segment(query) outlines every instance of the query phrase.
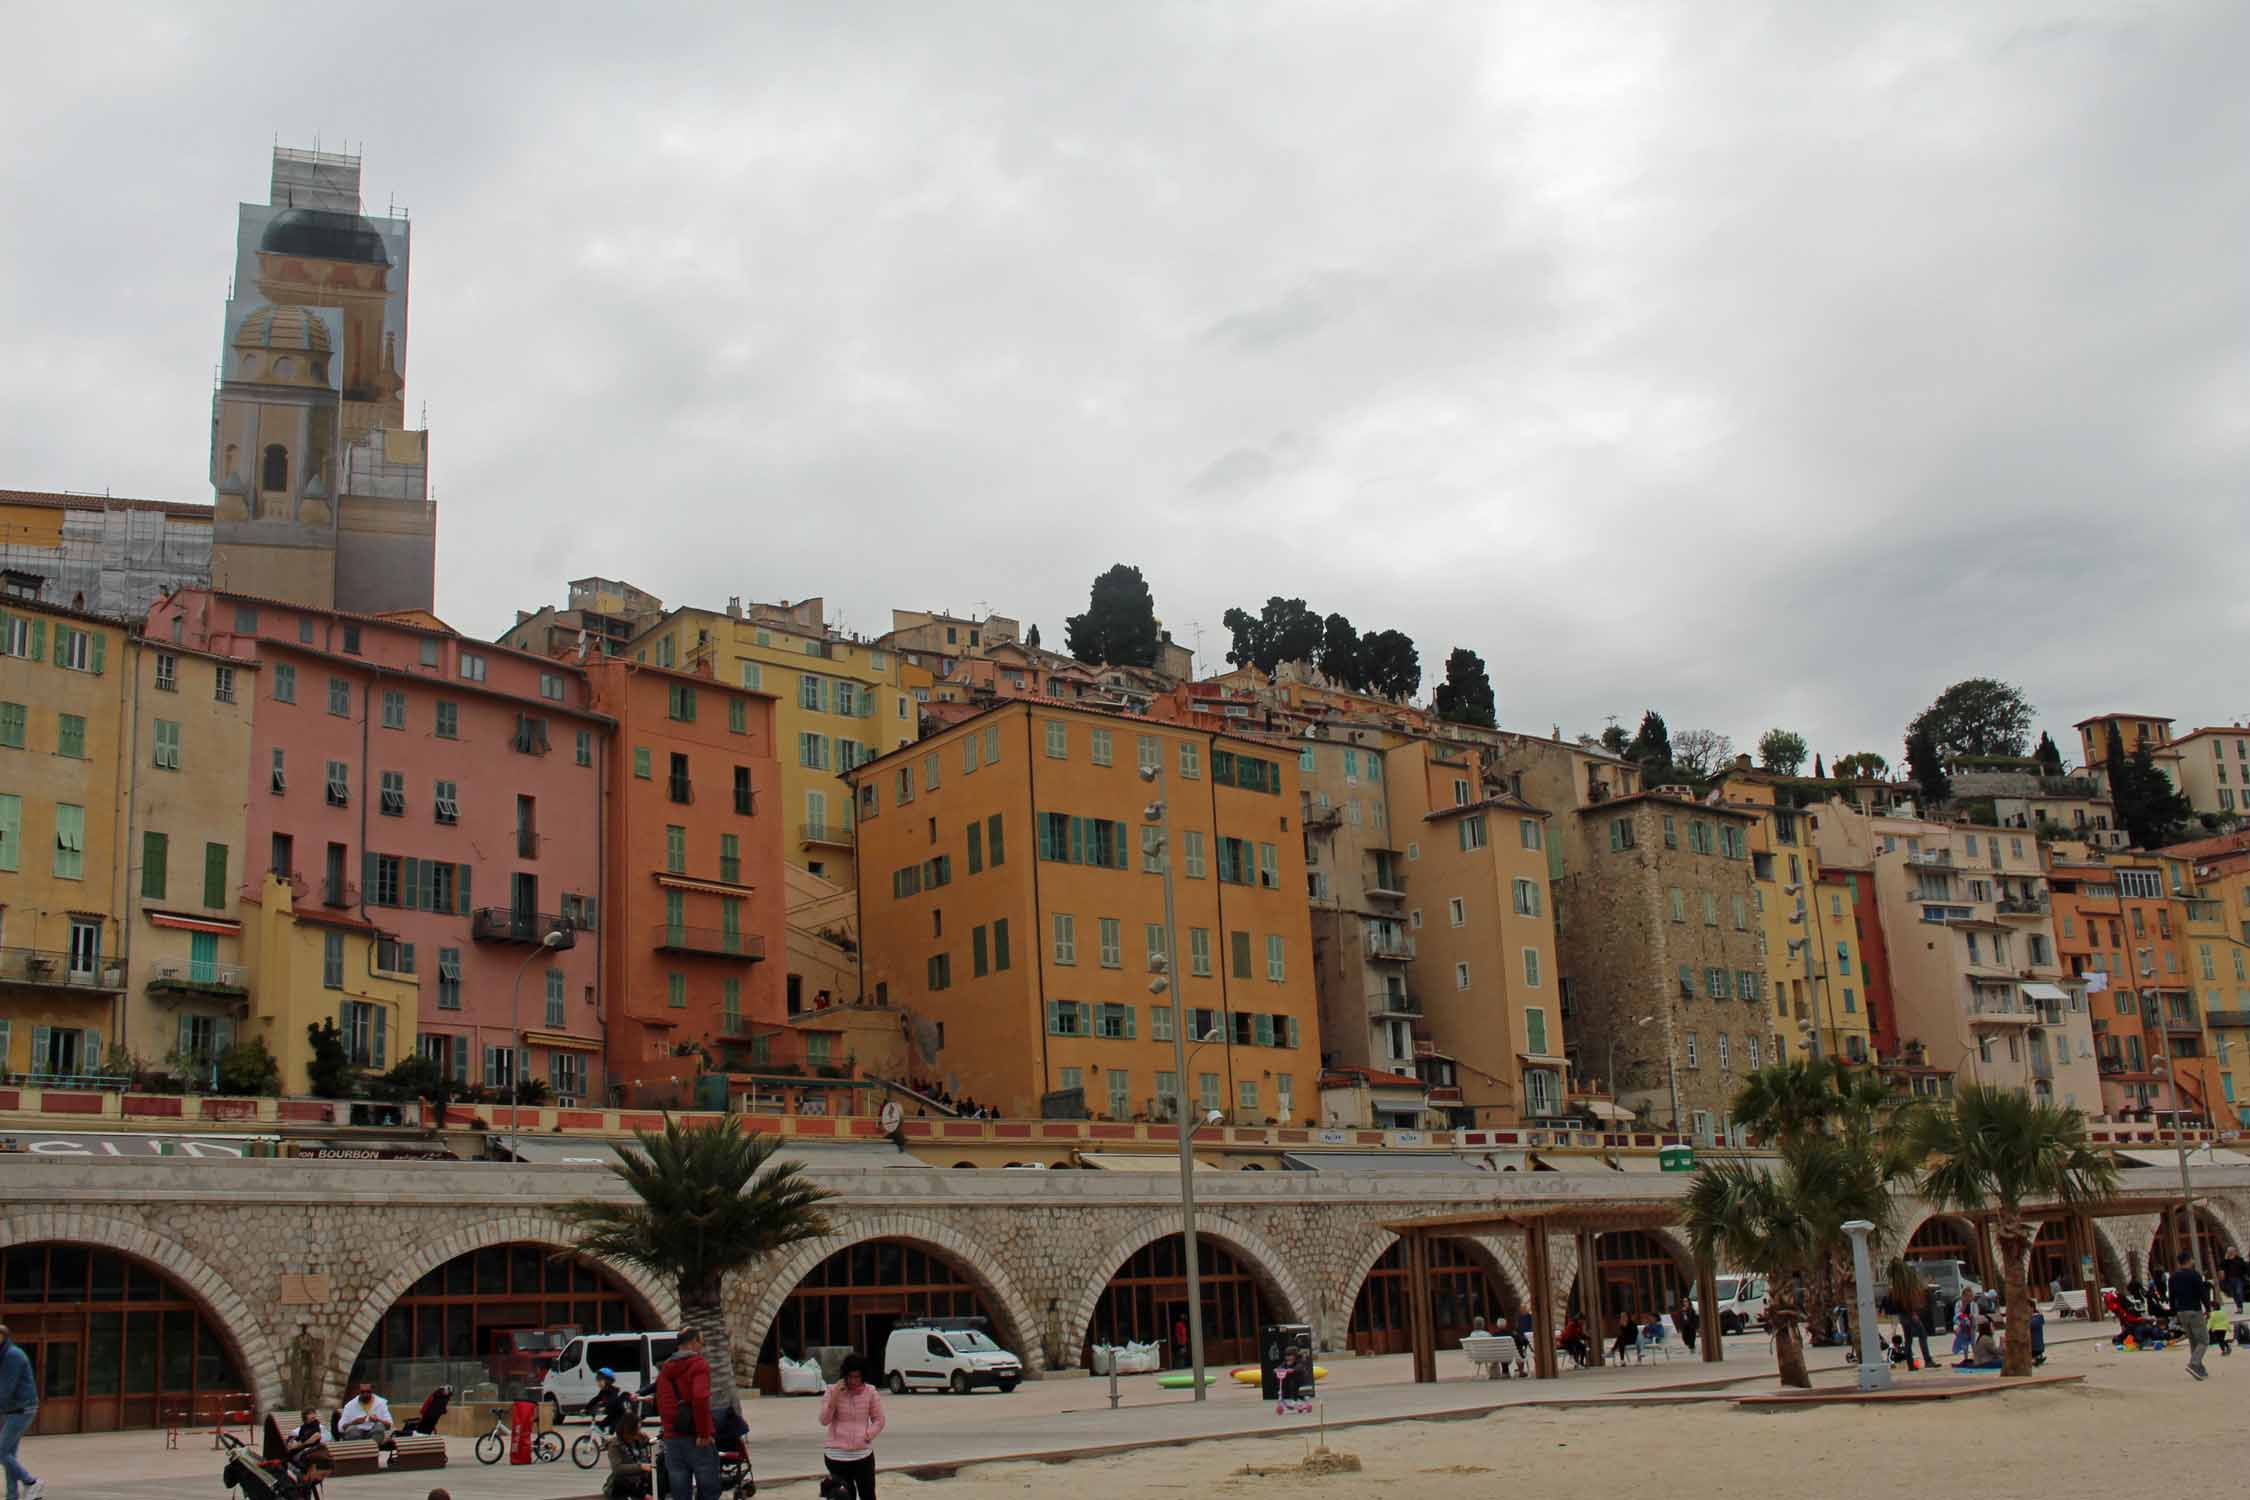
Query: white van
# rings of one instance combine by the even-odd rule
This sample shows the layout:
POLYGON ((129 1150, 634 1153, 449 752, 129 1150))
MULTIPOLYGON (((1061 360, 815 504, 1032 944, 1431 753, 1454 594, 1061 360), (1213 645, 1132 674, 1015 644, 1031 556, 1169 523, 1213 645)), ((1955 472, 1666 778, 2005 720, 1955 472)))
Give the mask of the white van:
MULTIPOLYGON (((1769 1288, 1766 1278, 1746 1273, 1722 1273, 1715 1277, 1718 1308, 1717 1319, 1722 1332, 1728 1334, 1741 1333, 1754 1326, 1763 1326, 1767 1319, 1769 1288)), ((1698 1302, 1695 1307, 1699 1318, 1707 1327, 1712 1321, 1712 1313, 1698 1302)))
POLYGON ((597 1371, 607 1367, 614 1372, 618 1387, 631 1397, 654 1379, 657 1370, 676 1348, 676 1331, 593 1333, 570 1339, 542 1382, 541 1395, 556 1422, 579 1415, 598 1387, 597 1371))
POLYGON ((948 1390, 961 1395, 981 1386, 995 1386, 1003 1393, 1011 1392, 1023 1377, 1022 1363, 978 1328, 915 1322, 894 1327, 885 1344, 884 1361, 889 1389, 900 1396, 916 1390, 948 1390))

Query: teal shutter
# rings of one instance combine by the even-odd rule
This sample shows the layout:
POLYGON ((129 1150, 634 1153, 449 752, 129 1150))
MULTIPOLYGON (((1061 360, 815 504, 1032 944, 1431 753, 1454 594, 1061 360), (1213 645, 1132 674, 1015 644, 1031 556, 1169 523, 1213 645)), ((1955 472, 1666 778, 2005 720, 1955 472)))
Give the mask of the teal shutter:
POLYGON ((177 1038, 175 1052, 176 1056, 183 1060, 191 1056, 192 1042, 192 1018, 184 1014, 178 1017, 177 1038))
POLYGON ((103 1034, 97 1029, 88 1028, 83 1033, 82 1072, 90 1074, 98 1073, 102 1070, 103 1054, 103 1034))
POLYGON ((377 1069, 387 1069, 387 1007, 376 1006, 373 1013, 372 1042, 373 1067, 377 1069))
POLYGON ((31 622, 30 651, 30 661, 39 662, 43 656, 46 631, 46 622, 42 619, 34 618, 31 622))
POLYGON ((53 1028, 45 1025, 34 1025, 30 1072, 37 1074, 45 1070, 49 1058, 53 1028))
POLYGON ((213 1049, 215 1057, 223 1054, 233 1046, 233 1021, 228 1018, 222 1017, 215 1020, 213 1049))
POLYGON ((470 876, 471 872, 469 864, 463 863, 456 866, 457 876, 457 885, 460 914, 467 915, 472 910, 470 876))
POLYGON ((91 670, 96 676, 104 672, 105 658, 106 634, 95 631, 92 635, 91 648, 91 670))
POLYGON ((409 910, 422 910, 420 885, 421 873, 421 862, 417 857, 407 856, 403 862, 403 875, 400 905, 409 910))
POLYGON ((1085 819, 1077 816, 1071 816, 1068 825, 1068 861, 1073 864, 1085 864, 1085 819))

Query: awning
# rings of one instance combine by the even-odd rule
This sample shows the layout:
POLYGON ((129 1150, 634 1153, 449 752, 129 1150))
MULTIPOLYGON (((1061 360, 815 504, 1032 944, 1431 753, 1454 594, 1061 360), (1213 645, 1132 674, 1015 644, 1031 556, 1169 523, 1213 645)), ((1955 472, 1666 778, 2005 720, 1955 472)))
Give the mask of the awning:
POLYGON ((529 1046, 541 1046, 553 1049, 592 1052, 603 1051, 603 1044, 597 1039, 575 1036, 566 1033, 542 1030, 528 1030, 523 1033, 523 1042, 529 1046))
POLYGON ((1633 1121, 1636 1117, 1633 1111, 1621 1107, 1608 1100, 1590 1099, 1581 1101, 1580 1107, 1596 1118, 1623 1121, 1633 1121))
MULTIPOLYGON (((2187 1152, 2187 1162, 2190 1167, 2235 1166, 2250 1165, 2250 1156, 2226 1149, 2205 1145, 2190 1147, 2187 1152)), ((2135 1166, 2177 1170, 2179 1159, 2178 1150, 2171 1148, 2119 1148, 2115 1153, 2135 1166)))
POLYGON ((1444 1173, 1449 1174, 1494 1170, 1478 1159, 1449 1152, 1396 1151, 1392 1152, 1328 1152, 1284 1153, 1282 1160, 1286 1169, 1334 1174, 1354 1173, 1371 1175, 1444 1173))
POLYGON ((1559 1153, 1540 1153, 1534 1157, 1538 1170, 1606 1174, 1614 1170, 1606 1161, 1597 1156, 1567 1155, 1559 1153))
POLYGON ((2029 999, 2059 1004, 2066 1003, 2068 999, 2066 992, 2059 987, 2050 983, 2034 982, 2021 984, 2021 991, 2029 999))
POLYGON ((751 894, 754 888, 750 886, 659 872, 655 877, 658 884, 665 888, 738 897, 751 894))
MULTIPOLYGON (((841 1142, 826 1144, 784 1140, 773 1160, 795 1162, 811 1170, 907 1167, 926 1168, 927 1163, 884 1142, 841 1142)), ((617 1143, 606 1140, 548 1136, 523 1138, 512 1143, 518 1159, 528 1164, 609 1167, 618 1162, 617 1143)), ((491 1134, 491 1145, 497 1150, 506 1150, 511 1142, 504 1131, 491 1134)))
MULTIPOLYGON (((1180 1165, 1178 1154, 1077 1152, 1077 1159, 1082 1166, 1090 1169, 1148 1174, 1177 1173, 1180 1165)), ((1198 1157, 1194 1164, 1196 1171, 1218 1171, 1198 1157)))
POLYGON ((151 910, 144 912, 151 924, 160 927, 226 936, 240 935, 241 922, 151 910))

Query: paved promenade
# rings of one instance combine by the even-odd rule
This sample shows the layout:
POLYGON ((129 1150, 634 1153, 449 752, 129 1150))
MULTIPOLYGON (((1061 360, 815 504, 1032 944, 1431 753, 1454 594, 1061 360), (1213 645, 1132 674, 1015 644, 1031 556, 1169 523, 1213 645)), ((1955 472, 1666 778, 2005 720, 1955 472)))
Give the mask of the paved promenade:
MULTIPOLYGON (((1574 1372, 1552 1382, 1474 1379, 1463 1355, 1442 1353, 1437 1384, 1416 1386, 1406 1356, 1333 1359, 1316 1416, 1280 1418, 1249 1388, 1223 1381, 1200 1406, 1183 1393, 1159 1391, 1146 1376, 1121 1380, 1122 1405, 1109 1409, 1107 1380, 1058 1378, 1026 1384, 1010 1395, 885 1397, 891 1425, 878 1448, 886 1472, 1244 1436, 1305 1432, 1323 1417, 1333 1426, 1485 1412, 1495 1408, 1562 1401, 1677 1402, 1715 1399, 1773 1387, 1773 1368, 1766 1340, 1753 1334, 1728 1340, 1726 1361, 1713 1367, 1682 1353, 1670 1360, 1574 1372)), ((165 1451, 160 1432, 31 1440, 27 1457, 58 1500, 154 1500, 216 1486, 220 1462, 205 1437, 183 1436, 181 1451, 165 1451)), ((384 1475, 331 1482, 329 1500, 423 1500, 432 1484, 444 1484, 457 1500, 571 1500, 598 1495, 600 1471, 579 1471, 567 1457, 553 1465, 484 1467, 475 1462, 469 1439, 451 1439, 452 1467, 439 1473, 384 1475)), ((803 1480, 820 1470, 820 1435, 811 1398, 763 1398, 745 1404, 761 1490, 803 1480)), ((2070 1344, 2099 1336, 2100 1328, 2052 1325, 2050 1370, 2070 1368, 2070 1344)), ((1847 1379, 1837 1350, 1814 1350, 1812 1364, 1821 1383, 1847 1379)), ((1901 1379, 1949 1382, 1961 1378, 1941 1370, 1901 1379)))

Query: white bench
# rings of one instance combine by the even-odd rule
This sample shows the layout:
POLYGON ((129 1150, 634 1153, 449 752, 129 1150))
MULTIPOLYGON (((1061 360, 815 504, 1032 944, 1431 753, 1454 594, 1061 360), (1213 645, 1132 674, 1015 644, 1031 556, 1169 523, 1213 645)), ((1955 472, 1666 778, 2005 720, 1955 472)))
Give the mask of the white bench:
POLYGON ((1464 1335, 1461 1340, 1461 1348, 1476 1369, 1488 1379, 1505 1378, 1510 1372, 1521 1375, 1526 1373, 1525 1360, 1512 1336, 1486 1332, 1464 1335))

